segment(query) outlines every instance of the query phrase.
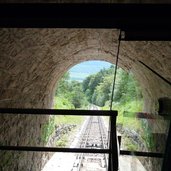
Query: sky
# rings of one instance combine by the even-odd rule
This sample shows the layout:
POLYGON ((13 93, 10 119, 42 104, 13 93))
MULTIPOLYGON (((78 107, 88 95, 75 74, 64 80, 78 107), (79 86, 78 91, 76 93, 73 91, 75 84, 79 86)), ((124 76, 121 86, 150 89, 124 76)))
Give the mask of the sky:
POLYGON ((100 71, 100 70, 106 68, 104 69, 111 68, 109 67, 113 64, 107 62, 101 61, 86 61, 88 62, 83 62, 79 64, 76 65, 69 70, 70 75, 70 79, 73 80, 80 81, 80 82, 84 80, 87 76, 94 74, 100 71))

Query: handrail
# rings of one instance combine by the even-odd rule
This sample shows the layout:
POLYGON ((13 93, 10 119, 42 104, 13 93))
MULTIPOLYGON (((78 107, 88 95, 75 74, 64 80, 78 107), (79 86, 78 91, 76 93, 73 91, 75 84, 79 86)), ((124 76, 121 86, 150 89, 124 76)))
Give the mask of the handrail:
POLYGON ((163 153, 151 152, 147 152, 133 151, 124 150, 120 150, 120 155, 124 155, 137 156, 150 157, 159 158, 163 158, 164 156, 164 154, 163 153))
POLYGON ((15 151, 27 151, 34 152, 32 151, 37 152, 65 152, 80 153, 110 153, 110 150, 108 149, 96 149, 80 148, 65 148, 49 147, 42 147, 26 146, 2 146, 1 144, 0 149, 1 150, 6 151, 4 150, 15 151))
POLYGON ((36 115, 34 114, 39 115, 83 115, 90 116, 88 115, 99 116, 115 116, 116 118, 117 114, 117 111, 103 110, 105 111, 99 110, 76 110, 60 109, 39 109, 35 108, 37 109, 25 108, 0 108, 0 114, 21 114, 36 115))
POLYGON ((113 136, 116 136, 116 121, 117 111, 107 110, 103 111, 99 110, 77 110, 57 109, 34 109, 8 108, 0 108, 0 115, 8 114, 12 115, 16 114, 37 115, 73 115, 80 116, 78 115, 95 116, 110 116, 110 127, 111 137, 110 141, 111 145, 108 149, 96 149, 76 148, 67 148, 47 147, 43 147, 23 146, 8 146, 2 145, 0 146, 0 150, 4 150, 21 151, 25 151, 44 152, 62 152, 81 153, 108 153, 109 155, 109 159, 111 166, 109 166, 108 171, 118 171, 118 167, 117 138, 113 136))
MULTIPOLYGON (((10 146, 2 145, 0 146, 0 150, 19 151, 24 151, 45 152, 61 152, 82 153, 105 153, 109 154, 109 170, 112 171, 117 171, 118 169, 118 151, 116 135, 116 121, 117 111, 112 111, 108 110, 104 111, 98 110, 77 110, 57 109, 34 109, 8 108, 0 108, 0 115, 8 114, 13 115, 13 114, 40 115, 73 115, 77 116, 82 115, 91 116, 89 115, 96 116, 110 116, 110 130, 112 130, 110 133, 110 145, 109 149, 96 149, 76 148, 66 148, 48 147, 44 147, 24 146, 10 146)), ((163 158, 165 154, 161 153, 145 152, 134 151, 120 150, 120 155, 141 156, 148 157, 163 158)))

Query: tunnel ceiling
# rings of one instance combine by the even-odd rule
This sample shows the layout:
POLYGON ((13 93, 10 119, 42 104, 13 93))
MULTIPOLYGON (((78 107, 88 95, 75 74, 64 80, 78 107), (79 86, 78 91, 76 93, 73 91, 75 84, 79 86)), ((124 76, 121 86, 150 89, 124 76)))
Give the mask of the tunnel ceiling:
MULTIPOLYGON (((0 40, 1 44, 0 49, 0 79, 1 93, 0 106, 2 107, 6 106, 23 107, 51 107, 53 94, 57 82, 64 72, 74 65, 80 62, 88 60, 104 60, 115 64, 117 45, 118 47, 118 37, 119 31, 115 29, 21 29, 10 29, 0 29, 0 40)), ((142 41, 122 41, 121 43, 119 59, 119 66, 128 71, 132 71, 142 86, 144 93, 153 99, 163 96, 170 96, 170 86, 161 80, 138 61, 141 61, 156 71, 167 80, 171 81, 171 43, 167 41, 162 42, 142 41), (162 89, 157 88, 161 84, 162 89)))

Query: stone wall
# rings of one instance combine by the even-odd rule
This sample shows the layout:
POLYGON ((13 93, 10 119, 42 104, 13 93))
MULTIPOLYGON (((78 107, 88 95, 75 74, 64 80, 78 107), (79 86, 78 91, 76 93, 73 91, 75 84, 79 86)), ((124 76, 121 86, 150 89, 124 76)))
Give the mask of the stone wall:
MULTIPOLYGON (((53 103, 53 98, 56 84, 63 74, 66 71, 74 65, 83 61, 92 60, 104 60, 115 64, 118 41, 118 30, 112 29, 109 30, 105 29, 0 29, 0 88, 0 107, 31 108, 51 108, 53 103)), ((126 70, 132 72, 140 83, 145 101, 144 111, 156 113, 158 99, 161 97, 171 97, 171 89, 169 85, 156 76, 139 62, 139 60, 145 63, 165 78, 171 81, 171 60, 170 56, 171 52, 171 42, 135 42, 121 42, 121 49, 119 59, 119 66, 126 70)), ((44 117, 34 116, 36 117, 16 115, 15 117, 9 116, 0 116, 0 128, 1 132, 0 137, 0 144, 37 145, 43 145, 40 139, 41 135, 41 127, 43 123, 45 123, 48 117, 44 117)), ((30 171, 40 170, 41 166, 41 158, 42 154, 34 153, 22 153, 10 154, 1 152, 1 170, 6 171, 10 170, 15 167, 17 171, 23 170, 30 171)))

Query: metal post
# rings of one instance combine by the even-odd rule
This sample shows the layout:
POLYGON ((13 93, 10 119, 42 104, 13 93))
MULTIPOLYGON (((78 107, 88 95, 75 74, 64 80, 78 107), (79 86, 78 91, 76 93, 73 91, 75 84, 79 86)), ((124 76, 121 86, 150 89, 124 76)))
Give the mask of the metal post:
POLYGON ((162 168, 161 170, 164 171, 170 171, 171 169, 171 163, 170 165, 171 157, 171 121, 170 123, 168 135, 168 138, 167 139, 165 152, 164 157, 162 168))
POLYGON ((116 116, 111 115, 110 120, 110 147, 109 162, 109 169, 107 170, 112 171, 118 171, 118 147, 117 140, 116 125, 116 116))
POLYGON ((52 109, 31 109, 11 108, 0 108, 0 115, 14 115, 18 114, 25 115, 41 115, 39 116, 48 115, 72 115, 79 116, 77 115, 96 116, 110 116, 110 120, 109 124, 110 124, 109 128, 110 130, 109 149, 92 149, 72 148, 65 148, 47 147, 43 147, 23 146, 0 146, 0 150, 15 151, 25 151, 44 152, 62 152, 81 153, 107 153, 109 154, 109 158, 108 171, 117 171, 118 169, 118 152, 117 147, 116 128, 116 121, 117 111, 109 110, 111 111, 87 110, 78 110, 52 109))
POLYGON ((111 131, 112 130, 111 125, 111 117, 110 115, 109 124, 109 129, 110 133, 109 140, 109 152, 110 150, 109 154, 108 165, 108 171, 112 171, 111 165, 112 165, 111 163, 112 159, 111 161, 112 156, 111 158, 112 152, 112 147, 111 143, 112 145, 111 131))

